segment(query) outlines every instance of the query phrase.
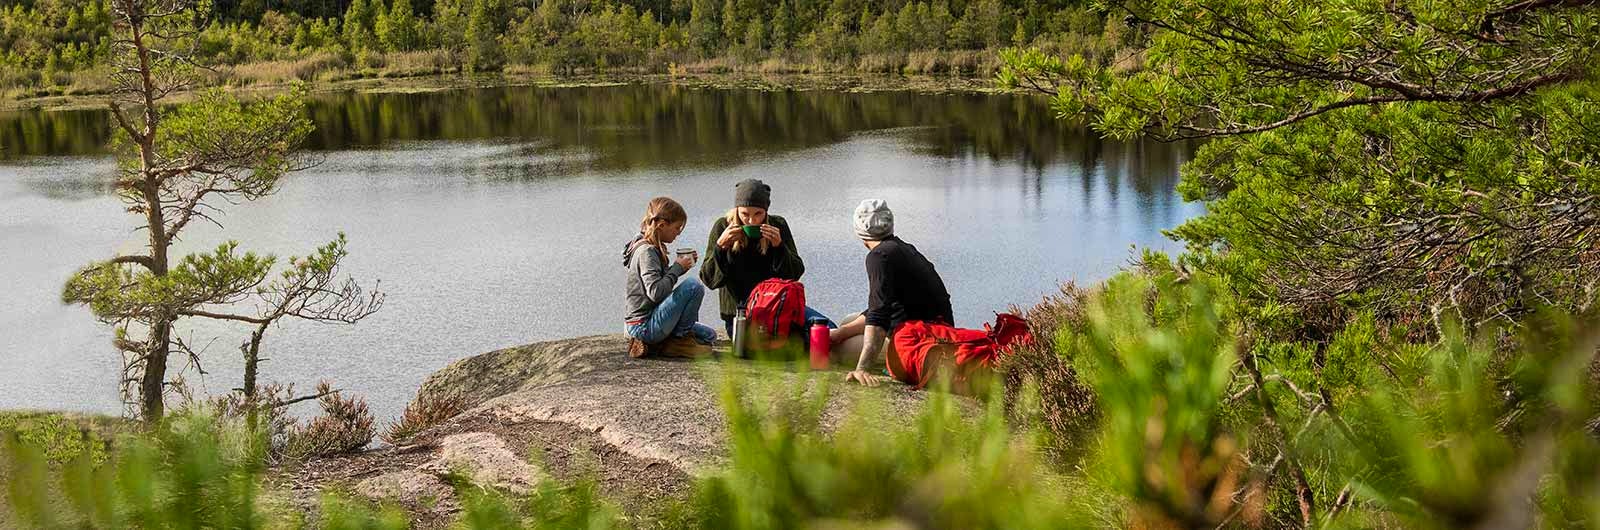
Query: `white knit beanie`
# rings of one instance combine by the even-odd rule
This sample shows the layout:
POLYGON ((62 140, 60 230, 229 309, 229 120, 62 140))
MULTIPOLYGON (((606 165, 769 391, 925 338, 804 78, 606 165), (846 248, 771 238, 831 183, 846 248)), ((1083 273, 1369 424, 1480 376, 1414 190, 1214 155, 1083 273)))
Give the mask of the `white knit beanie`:
POLYGON ((866 199, 859 204, 854 213, 854 231, 860 239, 868 241, 877 241, 889 238, 894 235, 894 217, 886 201, 879 199, 866 199))

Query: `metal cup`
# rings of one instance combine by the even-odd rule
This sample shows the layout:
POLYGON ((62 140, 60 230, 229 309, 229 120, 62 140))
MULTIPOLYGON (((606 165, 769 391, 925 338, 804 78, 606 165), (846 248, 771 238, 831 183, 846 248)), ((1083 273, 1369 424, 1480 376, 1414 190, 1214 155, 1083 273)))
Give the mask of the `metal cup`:
POLYGON ((759 225, 744 225, 742 228, 744 233, 748 239, 754 240, 760 238, 762 234, 759 225))

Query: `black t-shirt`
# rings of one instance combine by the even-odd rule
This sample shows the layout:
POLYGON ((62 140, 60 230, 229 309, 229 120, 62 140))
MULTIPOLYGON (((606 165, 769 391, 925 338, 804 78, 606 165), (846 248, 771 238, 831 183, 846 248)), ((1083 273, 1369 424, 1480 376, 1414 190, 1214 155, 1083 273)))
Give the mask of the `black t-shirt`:
POLYGON ((870 286, 868 308, 865 314, 869 325, 881 327, 893 331, 906 321, 927 321, 955 325, 948 292, 934 266, 914 246, 894 236, 883 241, 866 256, 865 263, 870 286))

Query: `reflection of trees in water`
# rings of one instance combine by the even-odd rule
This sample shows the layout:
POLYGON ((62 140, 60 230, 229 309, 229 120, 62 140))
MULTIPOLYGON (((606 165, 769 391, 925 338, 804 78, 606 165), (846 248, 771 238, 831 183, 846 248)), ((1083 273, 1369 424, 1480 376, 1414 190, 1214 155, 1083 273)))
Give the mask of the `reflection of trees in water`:
MULTIPOLYGON (((1177 167, 1189 148, 1148 142, 1126 143, 1102 141, 1093 132, 1055 120, 1046 99, 1031 96, 730 90, 696 89, 653 84, 607 87, 571 88, 511 87, 414 94, 343 93, 318 97, 308 109, 316 125, 308 147, 326 150, 379 146, 395 141, 426 140, 537 139, 555 149, 588 153, 580 168, 599 170, 670 166, 728 166, 743 162, 747 157, 831 145, 861 132, 900 128, 916 128, 905 135, 922 153, 950 158, 979 157, 1022 164, 1034 194, 1040 193, 1047 168, 1077 167, 1086 187, 1109 185, 1113 194, 1126 182, 1142 197, 1171 196, 1177 167), (1090 182, 1097 168, 1103 169, 1102 183, 1090 182)), ((104 111, 26 112, 0 118, 4 156, 102 153, 110 130, 104 111)))
POLYGON ((427 94, 348 94, 313 105, 311 111, 319 127, 312 141, 315 148, 328 149, 379 145, 393 140, 513 138, 536 138, 549 141, 556 147, 579 147, 595 155, 591 167, 602 169, 694 163, 718 164, 738 162, 740 153, 801 148, 839 142, 849 131, 867 127, 856 117, 836 119, 829 114, 852 114, 847 105, 807 103, 788 93, 754 93, 696 90, 651 86, 564 89, 510 88, 427 94))
POLYGON ((70 110, 49 112, 33 111, 0 113, 0 160, 49 155, 84 155, 104 152, 111 134, 109 114, 102 110, 70 110))
POLYGON ((439 139, 538 138, 548 140, 558 147, 577 147, 595 155, 588 167, 604 169, 690 165, 726 166, 742 162, 749 155, 819 147, 837 143, 858 132, 916 127, 909 135, 926 154, 948 157, 981 156, 996 160, 1015 160, 1039 173, 1058 164, 1078 165, 1086 175, 1109 156, 1108 171, 1134 182, 1140 194, 1172 189, 1180 150, 1162 144, 1103 142, 1091 131, 1055 120, 1046 100, 1029 96, 966 95, 940 96, 909 93, 848 93, 825 91, 712 90, 642 85, 589 88, 501 88, 425 94, 346 94, 319 102, 311 108, 318 127, 313 146, 324 149, 379 145, 394 140, 439 139))
POLYGON ((1104 143, 1105 174, 1107 185, 1117 187, 1125 183, 1140 197, 1171 196, 1176 184, 1177 171, 1186 153, 1182 146, 1146 140, 1132 143, 1104 143))

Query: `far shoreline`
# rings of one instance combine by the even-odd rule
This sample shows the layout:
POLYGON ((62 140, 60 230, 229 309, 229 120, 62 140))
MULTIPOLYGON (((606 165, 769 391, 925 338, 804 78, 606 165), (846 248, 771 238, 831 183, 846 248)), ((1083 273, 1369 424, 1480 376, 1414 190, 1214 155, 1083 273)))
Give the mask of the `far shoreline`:
MULTIPOLYGON (((449 73, 410 77, 387 77, 307 82, 312 94, 344 92, 379 93, 421 93, 484 88, 535 87, 557 88, 632 85, 665 85, 696 89, 734 89, 784 91, 828 90, 850 92, 909 92, 929 94, 1007 94, 1024 92, 999 88, 992 78, 948 75, 852 74, 845 73, 777 74, 731 72, 727 73, 554 75, 550 74, 494 74, 474 75, 449 73)), ((0 112, 53 111, 104 109, 109 99, 109 93, 34 97, 0 101, 0 112)), ((270 96, 289 90, 293 83, 275 83, 243 86, 225 86, 227 90, 246 98, 270 96)), ((182 101, 196 93, 192 91, 173 95, 169 101, 182 101)))

